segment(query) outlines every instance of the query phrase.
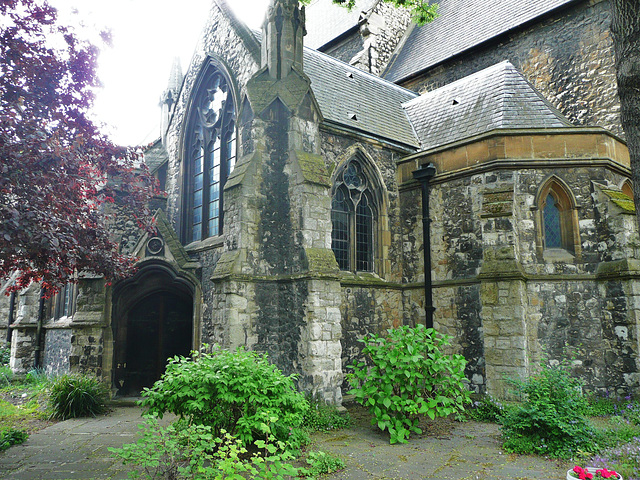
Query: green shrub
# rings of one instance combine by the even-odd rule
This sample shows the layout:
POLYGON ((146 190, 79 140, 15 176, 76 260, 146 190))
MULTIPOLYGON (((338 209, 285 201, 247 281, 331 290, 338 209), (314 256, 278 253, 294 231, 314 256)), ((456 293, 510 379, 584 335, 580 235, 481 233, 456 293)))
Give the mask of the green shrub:
POLYGON ((159 427, 156 417, 149 417, 141 427, 143 437, 133 444, 127 444, 120 448, 109 448, 110 452, 121 459, 125 465, 134 465, 142 470, 129 472, 130 479, 212 480, 225 479, 282 479, 285 475, 298 476, 299 470, 291 465, 292 455, 284 450, 284 443, 275 441, 272 436, 270 442, 256 441, 255 445, 260 451, 250 456, 247 450, 241 441, 221 429, 219 436, 214 435, 212 426, 190 424, 184 418, 166 427, 159 427))
POLYGON ((348 428, 351 424, 351 420, 348 412, 339 412, 336 406, 327 404, 322 401, 309 401, 310 406, 303 416, 303 427, 312 432, 319 431, 329 431, 337 429, 348 428))
POLYGON ((322 451, 309 451, 306 461, 309 467, 301 472, 304 476, 311 477, 315 477, 336 472, 345 468, 345 464, 343 460, 339 458, 326 453, 322 451))
POLYGON ((465 409, 465 416, 474 420, 489 422, 500 422, 502 417, 507 411, 502 403, 491 396, 491 395, 487 394, 482 396, 479 400, 474 401, 470 407, 465 409))
POLYGON ((49 384, 51 380, 49 376, 46 373, 44 369, 40 368, 35 368, 27 372, 24 381, 26 384, 38 387, 43 387, 49 384))
POLYGON ((9 427, 2 427, 0 430, 0 451, 3 451, 7 449, 11 446, 20 444, 27 440, 28 434, 26 431, 9 427))
POLYGON ((96 378, 91 376, 72 374, 68 374, 59 377, 53 381, 50 391, 49 402, 49 406, 52 418, 64 419, 98 415, 106 412, 106 402, 109 397, 109 392, 107 386, 96 378))
POLYGON ((451 343, 449 338, 419 324, 415 329, 406 326, 388 331, 388 336, 369 335, 362 340, 365 346, 362 351, 370 362, 360 362, 350 366, 354 372, 346 376, 354 388, 348 393, 354 394, 357 402, 369 408, 373 416, 372 424, 389 431, 391 443, 406 442, 411 432, 421 433, 418 423, 421 416, 435 417, 446 416, 464 410, 464 405, 470 401, 464 373, 466 361, 461 355, 445 355, 441 348, 451 343))
POLYGON ((234 352, 219 350, 209 353, 194 352, 192 358, 176 357, 170 360, 164 375, 151 389, 144 389, 142 404, 150 413, 161 417, 167 411, 188 419, 190 423, 211 426, 215 435, 224 430, 241 440, 246 445, 250 445, 257 439, 265 439, 270 435, 295 447, 300 446, 305 440, 305 432, 300 428, 305 413, 309 406, 303 395, 297 392, 292 376, 287 377, 276 367, 267 361, 266 356, 240 349, 234 352))
POLYGON ((10 362, 10 344, 8 343, 4 343, 0 348, 0 366, 8 366, 10 362))
POLYGON ((1 367, 0 365, 0 387, 2 386, 6 386, 10 384, 11 384, 13 377, 13 373, 10 367, 6 365, 2 365, 1 367))
POLYGON ((533 453, 562 458, 572 458, 579 450, 592 451, 594 430, 583 415, 586 408, 586 399, 581 392, 581 384, 579 380, 571 377, 568 367, 563 365, 553 366, 543 365, 540 371, 523 382, 513 381, 521 390, 525 399, 523 403, 503 417, 502 428, 505 450, 515 453, 533 453))

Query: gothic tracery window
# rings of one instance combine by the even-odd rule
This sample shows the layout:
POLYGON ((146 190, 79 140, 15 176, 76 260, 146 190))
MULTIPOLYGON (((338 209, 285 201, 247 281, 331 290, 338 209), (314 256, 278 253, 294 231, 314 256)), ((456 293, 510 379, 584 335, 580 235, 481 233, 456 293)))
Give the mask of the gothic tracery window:
POLYGON ((187 153, 186 151, 187 173, 186 204, 185 239, 187 243, 199 241, 222 233, 223 211, 223 188, 228 176, 234 169, 236 158, 235 107, 230 86, 226 76, 218 69, 211 65, 205 75, 201 77, 190 112, 188 133, 186 139, 187 153))
POLYGON ((331 215, 332 223, 332 248, 339 266, 341 270, 362 271, 374 271, 374 226, 376 215, 376 207, 369 180, 363 171, 362 166, 357 159, 352 159, 337 177, 333 195, 331 215))
POLYGON ((580 255, 581 250, 576 205, 572 195, 565 183, 553 175, 539 188, 537 208, 538 214, 538 253, 544 257, 547 252, 564 250, 576 256, 580 255))

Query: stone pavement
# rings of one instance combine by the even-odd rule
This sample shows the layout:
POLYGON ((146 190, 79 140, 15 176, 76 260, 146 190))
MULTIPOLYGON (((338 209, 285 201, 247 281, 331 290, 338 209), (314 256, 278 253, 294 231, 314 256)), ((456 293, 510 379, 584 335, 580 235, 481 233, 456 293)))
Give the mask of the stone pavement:
MULTIPOLYGON (((500 451, 499 432, 497 425, 472 422, 464 423, 438 421, 430 425, 430 434, 412 437, 409 444, 401 445, 389 445, 387 438, 368 424, 367 419, 362 417, 356 418, 354 427, 336 432, 314 434, 311 448, 339 455, 347 465, 347 470, 323 478, 327 480, 372 480, 385 479, 404 480, 427 479, 460 480, 493 479, 510 480, 565 479, 568 463, 558 463, 534 457, 507 455, 500 451)), ((0 478, 8 480, 96 480, 100 479, 125 480, 129 469, 111 456, 107 449, 135 441, 140 421, 140 409, 136 407, 117 407, 111 414, 97 418, 68 420, 58 423, 32 435, 23 445, 12 447, 0 455, 0 478)))

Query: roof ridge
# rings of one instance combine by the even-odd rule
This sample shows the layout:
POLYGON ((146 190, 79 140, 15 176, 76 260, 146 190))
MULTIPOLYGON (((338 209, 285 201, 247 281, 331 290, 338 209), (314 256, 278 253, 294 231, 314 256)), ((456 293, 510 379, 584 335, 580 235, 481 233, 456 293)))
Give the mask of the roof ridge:
POLYGON ((343 61, 324 53, 309 47, 304 46, 304 50, 323 57, 333 63, 345 67, 353 72, 370 78, 379 83, 405 93, 409 93, 417 97, 419 96, 416 92, 398 85, 388 80, 386 80, 376 75, 357 68, 343 61))
POLYGON ((424 93, 413 99, 405 103, 404 105, 415 103, 419 103, 418 100, 428 98, 431 94, 440 93, 440 94, 476 79, 480 78, 495 70, 499 70, 500 67, 504 65, 510 65, 515 69, 509 60, 503 60, 503 61, 478 71, 474 73, 442 86, 424 93))

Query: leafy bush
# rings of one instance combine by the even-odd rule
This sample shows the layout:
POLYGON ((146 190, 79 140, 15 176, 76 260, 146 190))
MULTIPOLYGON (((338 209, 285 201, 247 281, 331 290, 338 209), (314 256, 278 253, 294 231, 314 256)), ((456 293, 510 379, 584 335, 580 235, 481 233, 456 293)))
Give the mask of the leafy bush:
POLYGON ((106 402, 109 397, 109 391, 106 385, 94 377, 85 375, 68 374, 59 377, 53 381, 50 391, 49 402, 49 406, 52 418, 64 419, 98 415, 106 412, 106 402))
POLYGON ((490 395, 486 394, 481 397, 480 400, 474 401, 471 406, 465 410, 465 415, 469 418, 479 421, 496 422, 500 422, 502 417, 506 412, 506 410, 502 403, 494 398, 490 395))
POLYGON ((316 452, 312 451, 308 453, 306 461, 309 467, 301 472, 304 476, 311 477, 315 477, 336 472, 345 468, 345 462, 339 458, 321 451, 316 452))
POLYGON ((249 456, 247 450, 241 441, 221 429, 220 436, 214 435, 212 426, 192 424, 183 419, 163 428, 159 426, 156 417, 148 417, 142 427, 142 438, 133 444, 127 444, 120 448, 108 448, 112 453, 121 459, 125 465, 134 465, 140 467, 142 471, 133 471, 128 474, 131 479, 203 480, 224 479, 280 479, 287 475, 297 476, 300 471, 289 463, 293 456, 284 450, 284 443, 275 441, 271 438, 272 442, 256 441, 255 446, 262 451, 249 456))
POLYGON ((303 419, 303 427, 310 431, 328 431, 338 429, 347 428, 352 424, 348 412, 341 413, 334 405, 329 405, 323 402, 318 402, 311 400, 309 409, 305 413, 303 419))
POLYGON ((581 384, 579 380, 571 377, 569 370, 565 365, 551 366, 543 365, 540 371, 523 382, 514 382, 522 391, 526 400, 503 417, 502 428, 505 450, 516 453, 533 453, 563 458, 570 458, 580 450, 592 451, 594 430, 583 415, 586 408, 586 400, 581 391, 581 384))
POLYGON ((26 431, 10 427, 6 428, 0 428, 0 451, 3 451, 7 449, 11 446, 20 444, 27 440, 28 434, 26 431))
POLYGON ((421 416, 436 417, 449 415, 464 410, 464 404, 469 402, 469 393, 465 384, 464 369, 467 361, 460 355, 445 355, 441 348, 451 343, 449 338, 419 324, 415 329, 405 326, 388 331, 388 336, 369 335, 362 340, 365 346, 361 352, 369 358, 369 364, 361 362, 351 365, 353 373, 346 376, 354 388, 348 393, 354 394, 357 402, 369 408, 373 416, 372 424, 389 431, 391 443, 406 442, 411 433, 421 433, 418 423, 421 416))
POLYGON ((29 385, 43 387, 49 384, 51 380, 44 370, 45 369, 39 368, 35 368, 29 371, 28 371, 25 377, 24 382, 29 385))
POLYGON ((13 377, 13 373, 10 367, 5 365, 1 365, 3 366, 0 366, 0 386, 4 386, 9 385, 12 381, 13 377))
POLYGON ((0 366, 8 366, 10 362, 10 343, 6 343, 1 346, 0 347, 0 366))
POLYGON ((209 353, 194 352, 192 358, 175 357, 169 361, 165 374, 151 389, 144 389, 142 404, 150 413, 161 417, 167 411, 188 419, 190 423, 211 426, 215 435, 220 435, 223 429, 249 446, 257 439, 266 439, 270 434, 296 448, 305 441, 305 435, 301 427, 303 417, 309 406, 303 395, 296 390, 292 376, 287 377, 276 367, 267 361, 266 356, 240 349, 234 352, 219 350, 209 353))

